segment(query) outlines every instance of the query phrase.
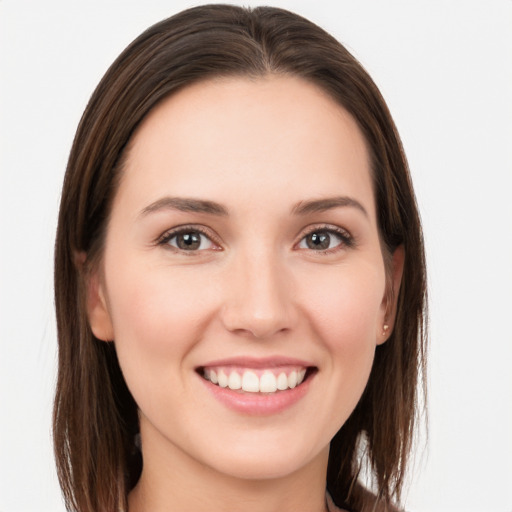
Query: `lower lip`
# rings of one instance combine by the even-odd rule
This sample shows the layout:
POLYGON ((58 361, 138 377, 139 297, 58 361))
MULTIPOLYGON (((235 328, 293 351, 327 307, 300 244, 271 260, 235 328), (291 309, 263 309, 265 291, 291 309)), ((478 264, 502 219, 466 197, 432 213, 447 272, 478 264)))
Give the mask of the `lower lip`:
POLYGON ((218 400, 229 408, 237 412, 250 415, 267 415, 276 414, 287 409, 296 403, 305 396, 309 389, 311 381, 315 375, 310 375, 307 379, 295 388, 268 394, 235 391, 228 388, 223 388, 210 382, 200 376, 199 377, 209 391, 218 400))

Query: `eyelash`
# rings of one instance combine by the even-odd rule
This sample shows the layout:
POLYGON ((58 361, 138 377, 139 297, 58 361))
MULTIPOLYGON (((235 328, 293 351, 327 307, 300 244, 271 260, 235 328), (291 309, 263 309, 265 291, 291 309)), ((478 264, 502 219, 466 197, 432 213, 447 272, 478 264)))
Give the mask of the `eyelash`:
MULTIPOLYGON (((326 224, 309 226, 301 233, 299 241, 293 246, 296 247, 308 237, 316 233, 318 234, 323 233, 330 235, 334 234, 341 241, 335 247, 323 250, 305 249, 320 255, 328 255, 336 252, 340 250, 353 248, 356 244, 354 237, 346 230, 337 226, 326 224)), ((170 246, 169 242, 174 238, 181 234, 198 233, 204 236, 213 244, 219 247, 219 249, 209 249, 212 250, 222 250, 220 247, 221 244, 217 237, 209 230, 199 225, 183 225, 166 232, 157 239, 156 245, 158 245, 170 247, 176 251, 191 256, 205 250, 187 250, 176 247, 170 246)))
MULTIPOLYGON (((176 247, 170 246, 169 242, 174 238, 181 234, 198 233, 205 237, 213 244, 220 247, 220 242, 211 231, 199 225, 183 225, 185 226, 180 226, 166 232, 156 240, 156 245, 166 246, 178 252, 192 256, 200 250, 189 250, 189 251, 176 247)), ((220 248, 218 249, 210 249, 213 250, 221 250, 220 248)))
POLYGON ((315 253, 321 256, 333 254, 341 250, 353 248, 356 244, 356 240, 346 229, 330 224, 321 224, 307 227, 301 234, 299 242, 295 246, 299 245, 301 243, 309 236, 322 233, 323 234, 334 235, 341 240, 335 247, 323 250, 308 249, 311 253, 315 253))

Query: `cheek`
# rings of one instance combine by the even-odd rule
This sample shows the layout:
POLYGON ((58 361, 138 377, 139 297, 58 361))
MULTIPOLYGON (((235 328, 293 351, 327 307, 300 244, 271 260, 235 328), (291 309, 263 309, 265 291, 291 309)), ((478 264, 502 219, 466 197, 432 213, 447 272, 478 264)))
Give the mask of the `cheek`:
POLYGON ((311 314, 316 319, 315 325, 331 338, 336 338, 338 334, 351 340, 358 337, 362 341, 368 337, 374 342, 377 326, 381 316, 385 285, 384 271, 377 265, 362 265, 358 268, 352 267, 340 268, 330 272, 311 274, 302 292, 304 298, 303 302, 308 304, 311 314))
MULTIPOLYGON (((200 286, 201 276, 187 270, 180 272, 163 265, 149 267, 139 261, 126 261, 110 268, 107 286, 118 360, 127 384, 136 402, 144 413, 157 417, 164 404, 165 410, 172 411, 183 407, 181 399, 187 380, 183 377, 191 370, 186 365, 187 355, 201 340, 201 334, 214 306, 214 294, 210 287, 200 286), (168 389, 176 389, 176 393, 170 394, 168 389)), ((175 420, 167 417, 165 421, 171 424, 175 420)))
POLYGON ((324 356, 321 362, 325 377, 323 383, 323 399, 328 406, 322 412, 318 411, 318 422, 329 427, 328 433, 331 438, 344 423, 353 411, 361 397, 367 384, 373 363, 376 345, 376 330, 382 315, 382 303, 385 287, 385 276, 383 267, 377 262, 372 264, 351 265, 319 270, 311 274, 303 282, 299 296, 304 307, 303 314, 313 331, 312 336, 323 351, 324 356))
POLYGON ((333 368, 343 381, 344 386, 364 387, 372 365, 377 339, 376 335, 382 318, 382 308, 385 286, 384 268, 376 264, 357 267, 338 268, 335 272, 318 273, 311 276, 303 291, 304 302, 307 306, 307 314, 316 333, 315 337, 321 341, 330 353, 333 368))
POLYGON ((200 286, 201 276, 191 270, 177 271, 163 265, 150 267, 136 262, 126 262, 126 265, 120 265, 110 271, 107 286, 116 344, 120 358, 124 356, 133 360, 139 365, 146 361, 164 367, 164 357, 181 357, 199 341, 202 328, 214 307, 213 303, 215 295, 209 287, 200 286))

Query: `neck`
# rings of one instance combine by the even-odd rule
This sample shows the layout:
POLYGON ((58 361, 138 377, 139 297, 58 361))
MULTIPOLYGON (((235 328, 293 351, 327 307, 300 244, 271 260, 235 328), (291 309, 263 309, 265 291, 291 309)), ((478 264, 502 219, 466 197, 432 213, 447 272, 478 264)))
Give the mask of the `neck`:
POLYGON ((175 446, 167 446, 165 450, 155 450, 156 446, 150 446, 151 441, 143 444, 143 455, 144 465, 140 480, 129 496, 129 512, 196 512, 201 509, 216 512, 231 510, 242 510, 246 512, 295 512, 299 510, 307 510, 313 512, 326 512, 325 493, 326 472, 328 455, 328 447, 303 467, 290 474, 269 478, 253 479, 239 477, 223 473, 192 458, 175 446))

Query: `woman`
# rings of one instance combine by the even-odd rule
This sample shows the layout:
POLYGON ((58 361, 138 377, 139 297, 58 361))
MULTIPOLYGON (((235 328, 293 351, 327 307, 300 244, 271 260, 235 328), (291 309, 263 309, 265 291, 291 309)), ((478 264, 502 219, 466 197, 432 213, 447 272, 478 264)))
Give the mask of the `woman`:
POLYGON ((61 484, 69 508, 80 511, 205 510, 390 510, 399 501, 416 417, 417 380, 424 363, 425 269, 421 230, 405 157, 394 124, 378 90, 364 70, 337 41, 308 21, 282 10, 211 5, 187 10, 148 29, 123 52, 103 78, 85 111, 72 148, 63 189, 56 245, 55 282, 59 345, 59 373, 54 416, 55 451, 61 484), (357 478, 368 467, 375 479, 373 492, 366 491, 357 478))

